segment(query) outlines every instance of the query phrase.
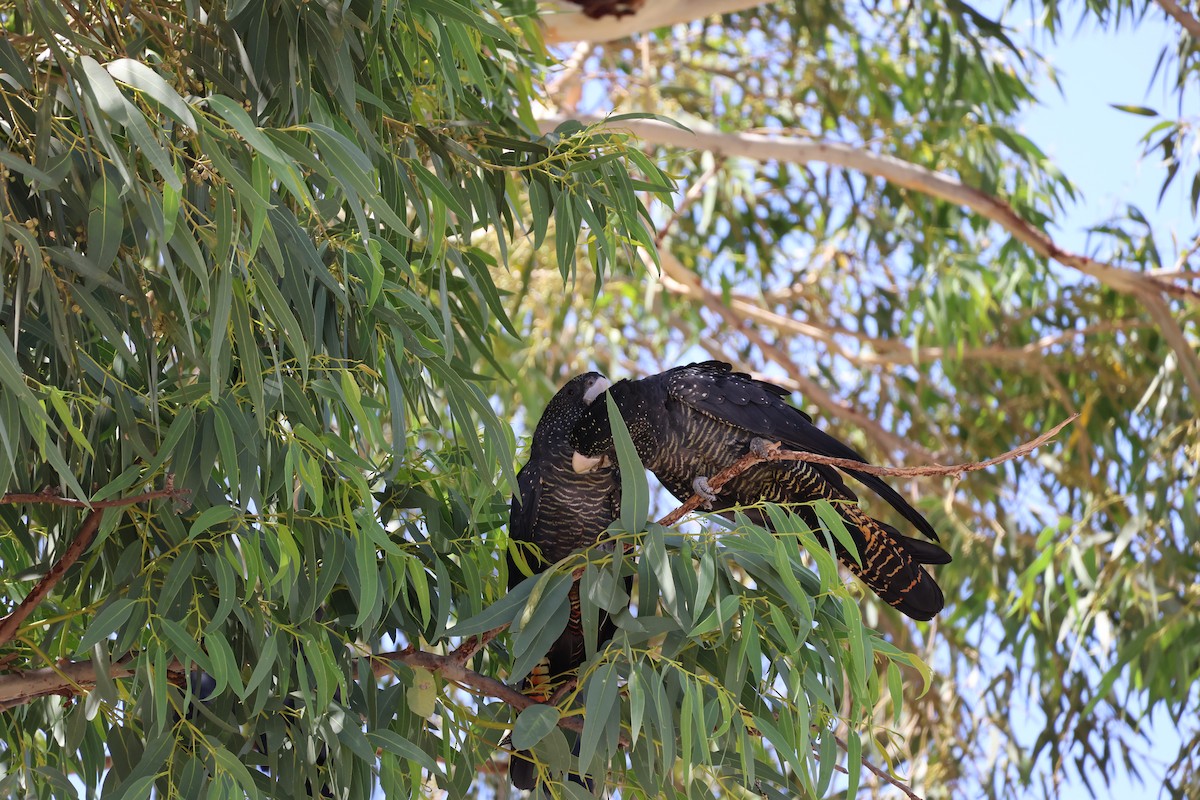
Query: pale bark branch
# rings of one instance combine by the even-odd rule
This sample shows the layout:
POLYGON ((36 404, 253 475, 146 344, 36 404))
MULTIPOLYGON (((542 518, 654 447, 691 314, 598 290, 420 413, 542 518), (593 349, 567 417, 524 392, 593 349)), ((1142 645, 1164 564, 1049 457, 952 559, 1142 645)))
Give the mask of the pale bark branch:
MULTIPOLYGON (((726 133, 707 127, 688 130, 650 119, 624 119, 616 126, 647 143, 759 160, 800 164, 817 162, 842 167, 886 180, 891 184, 968 208, 998 224, 1039 256, 1053 260, 1093 278, 1111 288, 1138 298, 1179 358, 1179 364, 1193 390, 1200 395, 1200 358, 1174 317, 1164 295, 1200 303, 1200 290, 1153 274, 1135 272, 1066 250, 1040 229, 1022 218, 1008 202, 962 183, 954 177, 884 154, 877 154, 849 145, 802 137, 748 133, 726 133)), ((539 120, 542 130, 551 131, 568 119, 562 115, 539 120)), ((597 125, 605 122, 602 116, 577 117, 583 124, 597 125)))
MULTIPOLYGON (((1037 254, 1073 268, 1121 291, 1143 291, 1147 288, 1193 301, 1200 301, 1200 291, 1151 274, 1134 272, 1068 251, 1055 243, 1048 234, 1025 220, 1004 200, 963 184, 952 176, 884 154, 877 154, 849 145, 809 138, 751 133, 726 133, 704 127, 689 131, 666 123, 648 119, 624 119, 616 126, 649 143, 764 161, 770 160, 799 164, 818 162, 847 168, 883 179, 895 185, 969 208, 982 216, 998 223, 1037 254)), ((538 120, 542 130, 549 132, 567 120, 566 116, 557 116, 538 120)), ((587 125, 604 124, 603 116, 582 116, 577 121, 587 125)))
POLYGON ((1174 0, 1154 0, 1158 5, 1184 28, 1190 37, 1196 40, 1200 40, 1200 20, 1186 10, 1174 0))
POLYGON ((559 3, 560 12, 552 11, 543 15, 542 20, 545 27, 545 41, 549 44, 578 41, 603 42, 619 39, 657 28, 723 14, 731 13, 763 5, 763 0, 647 0, 639 10, 626 16, 595 19, 586 16, 575 4, 559 3))
MULTIPOLYGON (((53 666, 34 670, 0 674, 0 710, 5 710, 45 696, 63 694, 80 694, 96 684, 95 664, 91 661, 62 662, 53 666)), ((114 679, 131 676, 134 670, 128 665, 131 657, 112 663, 108 676, 114 679)))

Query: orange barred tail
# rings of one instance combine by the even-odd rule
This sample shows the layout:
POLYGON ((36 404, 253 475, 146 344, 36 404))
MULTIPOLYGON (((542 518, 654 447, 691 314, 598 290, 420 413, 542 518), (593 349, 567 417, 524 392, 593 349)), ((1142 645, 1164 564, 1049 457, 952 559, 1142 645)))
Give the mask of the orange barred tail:
MULTIPOLYGON (((529 751, 516 751, 510 756, 508 770, 510 779, 515 788, 523 790, 532 790, 537 786, 538 770, 529 751)), ((538 702, 547 702, 550 698, 552 689, 550 671, 550 664, 548 658, 543 658, 533 668, 523 682, 522 693, 538 702)))
POLYGON ((943 609, 945 602, 943 593, 933 577, 923 568, 923 564, 945 564, 951 561, 951 555, 936 544, 903 535, 894 528, 864 514, 854 514, 855 519, 847 527, 854 536, 862 562, 861 568, 847 553, 838 551, 842 561, 858 578, 887 603, 913 619, 924 621, 930 619, 943 609))

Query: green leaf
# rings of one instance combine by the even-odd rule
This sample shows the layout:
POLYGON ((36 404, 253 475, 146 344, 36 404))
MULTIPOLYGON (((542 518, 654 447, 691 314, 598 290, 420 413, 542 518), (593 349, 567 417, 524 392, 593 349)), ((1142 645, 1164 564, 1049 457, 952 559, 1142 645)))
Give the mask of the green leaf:
POLYGON ((212 666, 208 655, 203 652, 196 641, 179 623, 167 618, 159 618, 157 622, 162 631, 171 645, 177 658, 186 666, 194 663, 207 672, 211 672, 212 666))
POLYGON ((369 621, 374 622, 381 612, 381 596, 378 569, 378 557, 374 541, 368 533, 356 528, 353 535, 357 570, 359 583, 358 604, 358 613, 353 623, 354 627, 359 628, 369 621))
POLYGON ((574 581, 570 573, 545 572, 538 579, 538 585, 530 596, 520 620, 520 627, 513 639, 513 649, 518 654, 510 671, 509 680, 518 680, 526 676, 560 636, 568 621, 570 610, 570 605, 567 598, 574 581))
POLYGON ((367 730, 366 737, 372 745, 414 762, 434 775, 443 775, 444 773, 435 760, 421 748, 400 734, 388 729, 367 730))
POLYGON ((646 473, 629 433, 628 429, 612 396, 606 392, 607 410, 621 474, 622 487, 621 510, 621 521, 625 532, 638 533, 645 529, 648 518, 650 493, 646 473))
POLYGON ((91 202, 89 206, 88 227, 88 256, 98 269, 108 271, 113 264, 125 230, 125 212, 122 208, 119 187, 105 175, 101 175, 91 187, 91 202))
POLYGON ((602 734, 607 726, 610 715, 619 714, 620 708, 618 701, 618 677, 615 666, 611 661, 598 666, 587 681, 585 708, 585 723, 579 746, 579 762, 581 769, 587 770, 595 758, 602 734))
POLYGON ((0 37, 0 73, 14 81, 23 89, 31 91, 33 87, 32 76, 24 61, 8 37, 0 37))
POLYGON ((1158 112, 1153 109, 1147 107, 1134 105, 1109 103, 1110 107, 1130 114, 1148 117, 1158 117, 1158 112))
POLYGON ((135 605, 135 601, 126 597, 120 597, 109 604, 98 613, 86 630, 76 647, 76 653, 81 655, 87 652, 97 643, 107 638, 121 627, 129 617, 135 605))
POLYGON ((195 120, 188 105, 158 73, 141 62, 126 58, 119 58, 105 65, 109 73, 113 78, 142 92, 156 101, 177 121, 193 131, 197 130, 195 120))
POLYGON ((227 505, 217 505, 204 510, 193 522, 189 530, 188 538, 194 540, 213 527, 227 522, 237 516, 237 509, 227 505))
POLYGON ((827 500, 822 498, 814 501, 812 505, 820 519, 835 538, 850 554, 855 563, 861 566, 862 562, 856 543, 846 527, 846 523, 839 514, 827 500))
POLYGON ((252 800, 258 800, 261 796, 249 771, 243 763, 232 753, 223 747, 217 746, 211 750, 218 771, 224 772, 233 778, 239 789, 247 795, 252 800))
POLYGON ((446 637, 466 637, 489 631, 513 622, 525 607, 531 593, 540 576, 535 576, 525 580, 498 600, 485 608, 479 613, 451 627, 446 633, 446 637))
POLYGON ((513 727, 511 735, 512 746, 518 750, 527 750, 532 748, 556 727, 561 715, 557 707, 541 704, 535 704, 521 711, 513 727))
POLYGON ((862 761, 861 746, 861 740, 857 731, 851 729, 847 734, 847 784, 846 797, 851 798, 857 796, 861 774, 862 761))

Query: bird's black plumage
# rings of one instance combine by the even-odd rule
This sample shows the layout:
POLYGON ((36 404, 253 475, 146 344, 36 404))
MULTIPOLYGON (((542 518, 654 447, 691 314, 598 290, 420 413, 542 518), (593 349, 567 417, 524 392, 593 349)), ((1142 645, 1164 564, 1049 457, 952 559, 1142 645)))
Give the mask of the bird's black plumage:
MULTIPOLYGON (((787 390, 735 371, 725 362, 711 361, 678 367, 641 380, 621 380, 607 389, 625 421, 641 460, 680 501, 697 492, 696 479, 712 476, 749 451, 754 439, 781 442, 784 448, 868 463, 857 451, 816 427, 809 416, 784 401, 787 390)), ((822 498, 832 501, 845 521, 862 560, 861 566, 839 545, 835 545, 843 563, 885 601, 914 619, 929 620, 945 606, 942 591, 921 565, 947 563, 951 557, 937 545, 902 535, 894 528, 865 514, 857 504, 857 498, 834 467, 798 461, 769 461, 755 465, 726 483, 712 505, 716 511, 760 502, 801 503, 822 498)), ((581 456, 594 457, 609 453, 613 442, 604 402, 595 402, 580 419, 570 438, 581 456)), ((927 520, 880 477, 848 468, 850 474, 877 493, 926 536, 937 542, 936 533, 927 520)), ((818 522, 811 507, 801 505, 795 509, 813 528, 818 522)), ((753 509, 748 512, 758 523, 768 524, 765 514, 753 509)), ((590 458, 576 459, 576 469, 589 468, 590 458)))
MULTIPOLYGON (((577 376, 564 385, 548 404, 535 429, 528 461, 517 475, 519 494, 511 501, 509 531, 511 539, 537 546, 526 551, 526 561, 536 573, 577 551, 594 545, 620 511, 620 476, 615 462, 602 465, 583 475, 572 470, 573 451, 568 437, 579 419, 609 383, 595 372, 577 376)), ((571 676, 587 657, 576 583, 570 592, 571 611, 566 628, 550 649, 543 664, 523 683, 522 692, 541 701, 548 700, 556 686, 571 676)), ((532 760, 517 753, 510 758, 509 775, 516 788, 533 789, 537 782, 537 770, 532 760)), ((508 575, 511 589, 526 578, 510 550, 508 575)), ((601 614, 598 644, 608 641, 617 629, 610 618, 601 614)))

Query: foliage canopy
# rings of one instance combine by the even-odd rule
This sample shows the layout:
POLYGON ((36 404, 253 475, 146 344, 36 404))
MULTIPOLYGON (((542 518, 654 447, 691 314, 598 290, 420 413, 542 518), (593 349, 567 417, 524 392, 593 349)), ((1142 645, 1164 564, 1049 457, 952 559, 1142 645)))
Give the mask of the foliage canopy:
MULTIPOLYGON (((1015 125, 1044 64, 1004 26, 956 0, 903 5, 773 4, 569 54, 546 50, 532 1, 58 4, 22 0, 0 6, 0 226, 0 590, 13 611, 0 629, 0 794, 26 796, 185 797, 298 797, 325 786, 340 797, 470 791, 504 782, 489 766, 508 727, 558 774, 581 766, 629 796, 815 796, 872 789, 861 758, 887 763, 925 796, 1015 796, 1030 784, 1110 775, 1114 756, 1143 769, 1132 748, 1144 713, 1195 717, 1200 640, 1196 296, 1138 210, 1097 226, 1093 261, 1036 242, 1075 196, 1071 183, 1015 125), (1060 444, 991 474, 907 486, 953 547, 956 563, 938 572, 952 607, 937 624, 917 629, 842 584, 823 531, 773 507, 782 537, 740 520, 670 528, 651 522, 652 487, 631 467, 617 536, 631 551, 580 556, 505 595, 506 511, 521 439, 558 383, 593 364, 612 375, 668 365, 701 352, 741 362, 796 390, 863 451, 886 461, 962 461, 1006 451, 1077 410, 1083 417, 1060 444), (635 607, 554 709, 505 695, 562 628, 572 570, 580 570, 586 620, 627 606, 621 576, 636 574, 635 607), (721 148, 681 149, 625 133, 657 115, 725 138, 721 148), (765 155, 741 135, 760 128, 844 146, 815 155, 765 155), (1027 693, 1045 716, 1045 733, 1030 742, 1013 693, 1027 693), (472 637, 509 626, 475 653, 472 637), (979 194, 955 202, 953 184, 979 194)), ((1168 119, 1148 134, 1147 147, 1167 156, 1165 183, 1184 177, 1191 126, 1168 119)), ((1178 93, 1195 82, 1195 42, 1184 37, 1173 62, 1178 93)), ((1177 794, 1198 791, 1187 740, 1168 778, 1177 794)), ((1062 10, 1048 3, 1044 23, 1056 31, 1062 10)), ((1105 21, 1131 9, 1091 7, 1105 21)))

